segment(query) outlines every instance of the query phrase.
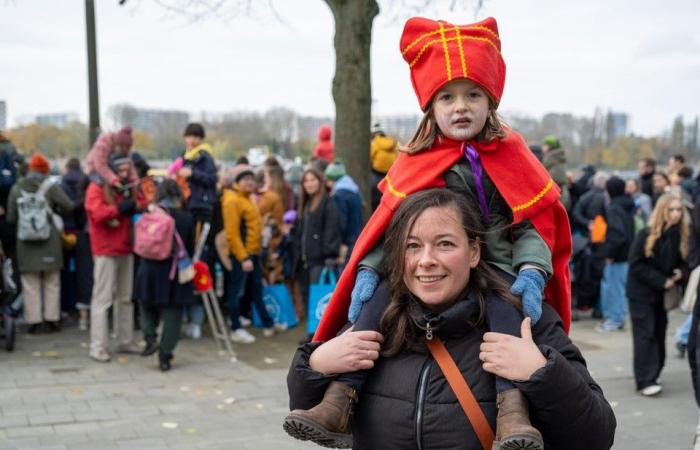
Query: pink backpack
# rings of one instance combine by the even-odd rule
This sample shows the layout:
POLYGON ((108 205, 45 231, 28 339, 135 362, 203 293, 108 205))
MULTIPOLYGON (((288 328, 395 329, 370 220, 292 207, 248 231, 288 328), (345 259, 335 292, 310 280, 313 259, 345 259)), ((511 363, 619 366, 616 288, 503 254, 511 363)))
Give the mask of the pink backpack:
POLYGON ((169 214, 161 210, 155 210, 155 211, 143 214, 139 220, 134 224, 134 252, 143 258, 153 260, 165 260, 169 258, 173 255, 173 243, 175 228, 175 221, 169 214))

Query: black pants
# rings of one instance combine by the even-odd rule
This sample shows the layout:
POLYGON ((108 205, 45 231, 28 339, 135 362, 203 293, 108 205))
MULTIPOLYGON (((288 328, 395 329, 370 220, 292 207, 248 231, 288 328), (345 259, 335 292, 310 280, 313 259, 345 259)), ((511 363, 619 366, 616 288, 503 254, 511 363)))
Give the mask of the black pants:
MULTIPOLYGON (((520 328, 523 317, 522 313, 512 304, 499 298, 494 297, 488 300, 486 308, 486 318, 489 331, 501 333, 520 337, 520 328)), ((367 330, 380 331, 380 321, 384 311, 389 303, 389 293, 380 293, 363 305, 357 321, 354 325, 353 331, 363 331, 367 330)), ((369 373, 368 369, 339 375, 336 380, 361 391, 369 373)), ((500 393, 516 387, 511 381, 500 377, 496 377, 496 391, 500 393)), ((515 279, 509 275, 504 273, 502 275, 510 285, 515 279)))
POLYGON ((139 302, 139 307, 141 315, 140 319, 144 337, 148 340, 157 340, 157 328, 160 321, 162 321, 163 325, 159 346, 160 354, 167 355, 172 355, 175 348, 179 340, 183 314, 183 307, 179 305, 160 306, 139 302))
POLYGON ((665 346, 665 340, 668 321, 667 314, 663 305, 663 300, 660 296, 653 304, 643 303, 630 299, 629 306, 632 325, 633 343, 633 364, 636 386, 639 390, 654 384, 659 376, 664 365, 666 353, 665 346))

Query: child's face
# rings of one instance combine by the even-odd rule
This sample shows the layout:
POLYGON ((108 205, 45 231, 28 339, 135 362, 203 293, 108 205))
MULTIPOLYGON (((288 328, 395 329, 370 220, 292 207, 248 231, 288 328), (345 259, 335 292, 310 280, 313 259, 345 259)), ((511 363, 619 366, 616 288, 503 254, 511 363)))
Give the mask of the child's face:
POLYGON ((243 177, 238 181, 238 186, 242 191, 248 193, 252 193, 256 191, 257 185, 255 179, 253 175, 247 175, 243 177))
POLYGON ((191 136, 185 136, 185 144, 187 149, 189 150, 193 148, 202 143, 202 139, 198 136, 194 136, 190 135, 191 136))
POLYGON ((463 141, 472 139, 479 134, 484 127, 490 110, 490 103, 487 94, 475 83, 466 79, 461 79, 450 82, 437 92, 433 101, 433 110, 437 124, 441 131, 446 137, 454 140, 463 141))

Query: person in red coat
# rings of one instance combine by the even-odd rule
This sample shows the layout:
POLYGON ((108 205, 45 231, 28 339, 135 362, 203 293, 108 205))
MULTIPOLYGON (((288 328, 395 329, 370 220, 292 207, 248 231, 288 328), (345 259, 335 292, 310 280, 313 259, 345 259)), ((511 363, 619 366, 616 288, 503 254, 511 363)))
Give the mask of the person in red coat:
POLYGON ((332 131, 331 127, 327 125, 322 125, 318 131, 318 142, 313 151, 313 157, 324 161, 329 164, 334 160, 334 145, 332 141, 332 131))
MULTIPOLYGON (((403 57, 409 65, 412 83, 424 116, 414 136, 380 184, 382 200, 360 236, 313 339, 323 341, 332 338, 350 318, 355 330, 377 330, 383 310, 375 308, 370 300, 379 280, 381 265, 371 260, 394 212, 405 198, 422 190, 444 186, 464 194, 481 214, 487 231, 484 236, 486 261, 499 270, 512 285, 511 291, 522 298, 522 309, 487 307, 486 323, 491 331, 519 336, 523 313, 536 323, 541 315, 543 298, 558 311, 567 332, 570 320, 570 293, 568 263, 571 253, 571 237, 566 212, 559 201, 559 188, 529 149, 521 136, 501 123, 496 113, 505 84, 505 64, 501 55, 501 43, 495 18, 488 18, 475 24, 459 25, 413 17, 406 23, 400 45, 403 57)), ((542 435, 529 422, 526 399, 512 383, 499 379, 496 384, 498 395, 497 441, 505 448, 543 448, 542 435)), ((349 434, 347 417, 331 417, 325 397, 322 403, 308 411, 293 411, 287 419, 302 418, 311 424, 307 439, 320 436, 317 441, 349 434)), ((366 374, 341 374, 338 379, 356 391, 362 388, 366 374)), ((423 279, 439 287, 440 279, 423 279)))
POLYGON ((133 214, 146 205, 142 197, 137 197, 136 188, 129 186, 132 164, 129 156, 112 156, 111 166, 118 178, 115 183, 101 182, 91 182, 85 194, 85 208, 87 215, 91 247, 94 260, 94 281, 91 302, 90 333, 91 338, 89 356, 99 362, 109 362, 111 357, 108 347, 108 311, 111 306, 115 306, 115 325, 118 344, 116 351, 126 353, 140 353, 142 349, 133 341, 133 304, 131 299, 133 279, 133 261, 131 231, 133 214))

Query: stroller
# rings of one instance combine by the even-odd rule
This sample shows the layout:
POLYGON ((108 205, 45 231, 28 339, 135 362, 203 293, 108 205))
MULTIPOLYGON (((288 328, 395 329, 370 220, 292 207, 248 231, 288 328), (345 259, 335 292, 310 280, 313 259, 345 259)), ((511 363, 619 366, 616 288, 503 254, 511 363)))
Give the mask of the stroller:
POLYGON ((17 286, 13 276, 12 260, 5 254, 0 244, 0 319, 0 338, 4 338, 4 348, 8 351, 14 351, 16 332, 16 319, 22 307, 22 300, 21 295, 17 296, 17 286))

